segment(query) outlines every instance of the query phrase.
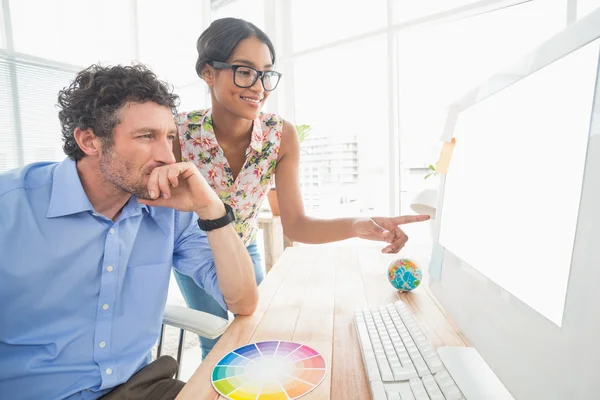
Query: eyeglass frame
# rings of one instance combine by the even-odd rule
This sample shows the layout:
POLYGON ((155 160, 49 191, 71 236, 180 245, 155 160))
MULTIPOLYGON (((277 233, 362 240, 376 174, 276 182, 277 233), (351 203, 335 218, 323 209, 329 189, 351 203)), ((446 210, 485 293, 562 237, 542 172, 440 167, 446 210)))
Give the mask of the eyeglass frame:
POLYGON ((262 71, 252 67, 245 65, 235 65, 222 62, 218 61, 212 61, 208 64, 217 69, 229 69, 233 71, 233 81, 235 85, 241 88, 249 88, 253 86, 257 81, 260 78, 264 90, 270 92, 276 89, 283 75, 283 74, 277 71, 269 70, 271 71, 262 71), (242 68, 248 68, 255 71, 257 74, 254 80, 251 85, 247 86, 242 86, 236 83, 235 76, 237 69, 242 68), (277 83, 273 89, 266 89, 264 82, 264 78, 266 73, 274 73, 278 75, 278 79, 277 83))

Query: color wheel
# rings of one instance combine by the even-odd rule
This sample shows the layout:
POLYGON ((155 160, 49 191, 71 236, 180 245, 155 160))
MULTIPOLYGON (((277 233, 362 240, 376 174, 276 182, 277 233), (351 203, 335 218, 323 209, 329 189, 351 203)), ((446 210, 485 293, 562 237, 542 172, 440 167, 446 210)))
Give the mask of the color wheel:
POLYGON ((308 346, 297 343, 282 341, 264 341, 243 346, 229 353, 222 358, 215 367, 212 374, 212 383, 215 390, 225 397, 231 400, 290 400, 299 398, 316 388, 323 381, 326 371, 326 364, 320 353, 308 346))

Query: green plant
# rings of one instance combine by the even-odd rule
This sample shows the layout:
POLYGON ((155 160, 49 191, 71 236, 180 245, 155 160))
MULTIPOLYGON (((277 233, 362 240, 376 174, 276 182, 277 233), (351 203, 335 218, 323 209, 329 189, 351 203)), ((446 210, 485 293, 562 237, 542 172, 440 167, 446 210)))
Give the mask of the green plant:
POLYGON ((297 135, 300 143, 307 139, 311 130, 311 126, 306 124, 301 124, 303 125, 296 125, 297 135))
POLYGON ((424 178, 424 179, 428 179, 431 176, 437 176, 439 173, 434 165, 430 164, 428 167, 428 168, 431 172, 428 173, 424 178))

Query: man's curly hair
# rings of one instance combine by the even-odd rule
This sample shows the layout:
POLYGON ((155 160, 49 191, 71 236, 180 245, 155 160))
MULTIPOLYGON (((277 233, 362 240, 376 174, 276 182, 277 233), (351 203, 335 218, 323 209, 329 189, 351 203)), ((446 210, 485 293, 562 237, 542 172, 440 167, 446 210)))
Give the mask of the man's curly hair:
POLYGON ((120 123, 119 109, 129 102, 153 102, 172 109, 175 114, 179 98, 168 84, 159 80, 153 72, 142 64, 134 64, 130 66, 116 66, 104 67, 97 65, 93 65, 77 74, 73 82, 67 87, 60 91, 58 96, 59 116, 62 128, 63 142, 63 148, 66 155, 77 162, 86 155, 79 147, 74 137, 75 128, 83 130, 91 129, 96 136, 109 146, 113 144, 113 128, 120 123))

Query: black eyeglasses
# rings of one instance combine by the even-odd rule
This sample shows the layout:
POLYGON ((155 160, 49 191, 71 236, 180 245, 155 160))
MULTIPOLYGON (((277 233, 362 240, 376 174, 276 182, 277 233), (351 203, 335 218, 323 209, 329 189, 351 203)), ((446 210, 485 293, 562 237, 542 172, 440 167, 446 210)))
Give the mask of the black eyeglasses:
POLYGON ((282 74, 276 71, 260 71, 254 68, 247 66, 230 64, 216 61, 212 61, 210 64, 214 69, 229 69, 233 70, 233 79, 235 85, 241 88, 249 88, 253 86, 260 76, 263 87, 265 91, 271 91, 276 88, 282 76, 282 74))

